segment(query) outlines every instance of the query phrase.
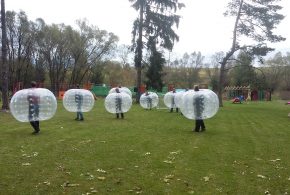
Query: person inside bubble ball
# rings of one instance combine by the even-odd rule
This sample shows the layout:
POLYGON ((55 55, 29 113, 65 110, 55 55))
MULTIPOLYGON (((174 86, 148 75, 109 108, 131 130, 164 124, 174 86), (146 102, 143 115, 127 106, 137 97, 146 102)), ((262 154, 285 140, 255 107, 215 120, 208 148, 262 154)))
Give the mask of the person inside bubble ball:
POLYGON ((152 107, 152 98, 151 98, 149 93, 147 90, 145 93, 147 105, 147 109, 150 109, 151 111, 152 107))
MULTIPOLYGON (((195 127, 193 130, 196 132, 205 131, 205 127, 204 122, 202 118, 202 114, 204 110, 204 100, 203 96, 199 96, 196 98, 195 99, 193 103, 194 105, 194 111, 196 116, 195 127)), ((199 89, 198 85, 195 85, 194 87, 194 91, 199 91, 199 89)))
MULTIPOLYGON (((75 100, 77 107, 77 116, 75 120, 83 121, 84 119, 83 114, 81 110, 81 109, 83 102, 83 95, 79 93, 76 93, 75 96, 75 100)), ((76 87, 78 89, 80 88, 78 84, 76 87)))
POLYGON ((39 123, 39 103, 40 97, 33 92, 37 85, 35 81, 32 81, 31 84, 31 91, 28 93, 27 100, 29 104, 28 118, 30 122, 30 123, 34 130, 33 134, 38 134, 40 130, 39 123))
POLYGON ((178 106, 177 108, 175 102, 174 98, 176 91, 174 87, 172 91, 173 95, 171 101, 171 105, 170 112, 173 112, 174 106, 176 108, 176 112, 178 112, 178 106))
MULTIPOLYGON (((122 111, 122 100, 120 96, 116 96, 115 102, 116 104, 116 118, 119 119, 119 115, 121 115, 121 118, 124 119, 124 113, 122 111)), ((116 93, 120 93, 120 91, 118 87, 115 88, 116 93)))

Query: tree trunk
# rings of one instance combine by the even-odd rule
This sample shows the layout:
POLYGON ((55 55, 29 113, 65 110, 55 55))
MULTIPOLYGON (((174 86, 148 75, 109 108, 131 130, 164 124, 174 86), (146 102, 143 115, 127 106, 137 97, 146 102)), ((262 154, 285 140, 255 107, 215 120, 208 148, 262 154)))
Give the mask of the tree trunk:
POLYGON ((138 34, 137 49, 137 53, 136 66, 135 64, 137 71, 137 88, 136 101, 138 104, 140 99, 141 93, 140 89, 141 87, 141 81, 142 59, 142 53, 143 45, 142 41, 143 29, 143 16, 144 10, 143 1, 142 1, 140 9, 140 21, 138 29, 138 34))
POLYGON ((241 0, 239 4, 239 8, 235 22, 233 33, 233 38, 232 45, 230 50, 223 59, 221 63, 220 74, 219 79, 218 90, 219 106, 222 107, 223 107, 223 103, 222 98, 224 84, 225 76, 225 67, 228 61, 231 57, 239 48, 237 45, 237 26, 240 19, 240 17, 242 6, 244 2, 245 1, 241 0))
POLYGON ((8 91, 8 78, 9 68, 7 60, 7 37, 6 26, 5 7, 5 0, 1 0, 1 18, 2 36, 2 77, 2 110, 4 111, 9 110, 9 106, 8 91))
POLYGON ((221 66, 220 70, 219 81, 218 90, 219 106, 222 107, 223 107, 223 103, 222 98, 223 91, 225 76, 225 69, 226 61, 228 60, 223 60, 223 62, 221 62, 221 66))

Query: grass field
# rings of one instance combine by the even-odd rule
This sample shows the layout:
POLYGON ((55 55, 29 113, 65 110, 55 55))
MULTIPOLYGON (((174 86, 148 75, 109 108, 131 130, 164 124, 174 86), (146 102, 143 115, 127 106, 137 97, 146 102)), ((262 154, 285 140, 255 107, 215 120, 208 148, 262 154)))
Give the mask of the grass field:
POLYGON ((191 132, 195 122, 185 118, 179 113, 170 113, 166 110, 155 110, 147 111, 135 104, 125 116, 124 120, 117 120, 114 115, 106 112, 103 103, 103 99, 99 99, 91 112, 85 114, 85 121, 81 122, 75 121, 75 113, 70 113, 64 110, 61 102, 59 102, 57 113, 51 120, 41 122, 41 133, 37 135, 31 135, 32 129, 29 123, 21 123, 15 120, 10 114, 0 112, 0 194, 95 194, 241 194, 264 194, 268 192, 272 194, 290 194, 290 120, 287 116, 290 111, 290 106, 284 105, 282 101, 266 102, 254 102, 239 104, 226 103, 214 117, 204 121, 208 131, 201 133, 191 132))

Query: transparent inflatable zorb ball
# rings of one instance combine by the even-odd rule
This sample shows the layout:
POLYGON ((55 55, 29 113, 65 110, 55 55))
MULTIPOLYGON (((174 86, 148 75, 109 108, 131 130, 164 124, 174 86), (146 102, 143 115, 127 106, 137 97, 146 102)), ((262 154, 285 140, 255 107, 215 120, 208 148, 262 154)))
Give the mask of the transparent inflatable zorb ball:
POLYGON ((128 112, 132 105, 132 98, 126 93, 123 92, 119 93, 112 93, 107 95, 105 99, 105 107, 108 112, 113 113, 123 113, 128 112))
POLYGON ((63 97, 63 104, 66 110, 70 112, 89 112, 93 107, 95 102, 93 94, 88 90, 82 89, 71 89, 67 91, 66 91, 63 97))
POLYGON ((167 92, 164 96, 164 100, 163 98, 164 104, 167 106, 165 107, 171 108, 175 108, 177 107, 175 101, 175 97, 176 93, 174 93, 171 91, 169 92, 167 92))
POLYGON ((185 92, 183 91, 179 91, 181 92, 176 92, 174 96, 174 101, 177 108, 180 108, 182 103, 182 98, 185 92))
POLYGON ((148 92, 148 95, 145 93, 142 94, 140 98, 140 103, 141 107, 145 108, 146 109, 150 109, 156 107, 158 105, 159 99, 157 94, 153 92, 148 92))
POLYGON ((132 92, 126 87, 115 87, 115 88, 111 88, 109 92, 109 94, 114 93, 116 93, 116 88, 120 88, 119 89, 119 91, 122 92, 127 93, 131 98, 132 96, 132 92))
POLYGON ((48 120, 49 119, 53 117, 56 111, 57 107, 57 102, 55 97, 53 93, 47 89, 41 88, 32 88, 28 89, 24 89, 19 91, 14 94, 10 102, 10 109, 12 114, 14 118, 21 122, 38 121, 48 120))
POLYGON ((218 97, 213 91, 206 89, 201 89, 198 91, 192 91, 185 92, 182 99, 181 110, 182 113, 186 118, 191 119, 199 120, 200 119, 205 119, 213 117, 217 112, 219 108, 219 102, 218 97))

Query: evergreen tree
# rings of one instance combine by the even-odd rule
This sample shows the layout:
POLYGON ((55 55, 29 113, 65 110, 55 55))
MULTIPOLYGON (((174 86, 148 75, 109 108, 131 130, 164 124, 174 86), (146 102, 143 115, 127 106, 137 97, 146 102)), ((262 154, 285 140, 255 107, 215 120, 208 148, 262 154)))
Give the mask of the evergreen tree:
POLYGON ((162 91, 163 84, 162 80, 163 72, 162 74, 163 68, 163 67, 166 61, 161 52, 157 51, 155 47, 152 47, 151 51, 151 55, 149 59, 150 64, 146 73, 147 82, 146 83, 148 89, 151 88, 156 89, 154 90, 162 91))
MULTIPOLYGON (((178 2, 178 0, 128 0, 132 3, 132 7, 139 12, 138 17, 133 24, 133 29, 132 33, 133 37, 132 42, 133 43, 132 47, 135 52, 135 66, 137 70, 137 88, 140 89, 141 83, 141 76, 143 53, 143 47, 146 43, 143 41, 143 37, 145 37, 147 41, 147 48, 148 46, 149 40, 154 39, 154 44, 158 44, 162 47, 167 49, 172 50, 175 41, 179 41, 179 38, 172 28, 175 24, 177 28, 178 27, 180 16, 175 14, 176 10, 184 7, 184 4, 178 2)), ((140 91, 138 90, 136 98, 137 102, 139 102, 140 95, 140 91)))

